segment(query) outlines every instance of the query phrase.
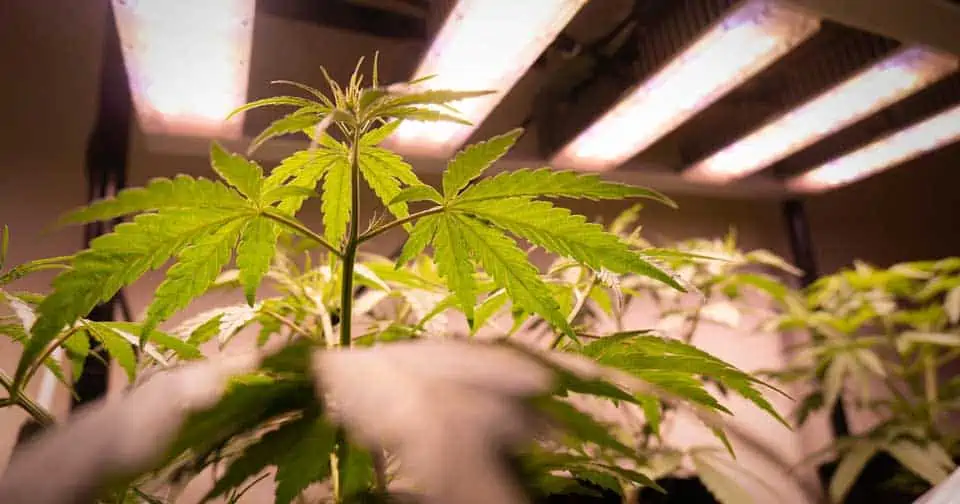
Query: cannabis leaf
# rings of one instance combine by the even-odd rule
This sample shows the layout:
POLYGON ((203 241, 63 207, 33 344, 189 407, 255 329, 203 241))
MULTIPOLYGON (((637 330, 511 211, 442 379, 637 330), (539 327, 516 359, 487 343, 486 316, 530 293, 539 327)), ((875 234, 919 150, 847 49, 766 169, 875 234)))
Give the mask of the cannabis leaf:
POLYGON ((232 461, 223 476, 219 479, 203 500, 206 501, 223 494, 271 466, 276 466, 276 504, 289 504, 311 483, 328 477, 330 473, 330 463, 328 454, 334 450, 334 429, 321 418, 313 414, 308 414, 298 419, 287 423, 263 436, 232 461))
POLYGON ((542 168, 537 170, 525 169, 502 173, 479 182, 462 193, 456 200, 463 203, 475 201, 521 197, 570 198, 596 200, 634 198, 651 199, 676 208, 674 201, 659 193, 649 189, 622 184, 603 181, 598 175, 542 168))
POLYGON ((459 152, 449 163, 443 174, 442 184, 445 202, 454 199, 465 186, 478 177, 511 148, 523 132, 523 129, 515 129, 507 133, 494 137, 486 141, 471 145, 459 152))
POLYGON ((718 410, 728 412, 704 388, 699 376, 707 377, 736 392, 770 414, 784 425, 788 425, 758 389, 756 385, 770 386, 701 350, 677 340, 648 335, 625 334, 608 336, 594 341, 582 347, 579 351, 603 365, 620 369, 687 400, 718 410))
POLYGON ((533 201, 527 198, 516 197, 494 201, 455 202, 451 208, 480 218, 563 257, 569 257, 598 271, 606 269, 616 273, 626 273, 631 272, 654 278, 679 290, 684 290, 671 276, 652 264, 644 260, 617 236, 607 232, 598 224, 587 222, 585 217, 573 214, 565 208, 557 207, 546 201, 533 201))

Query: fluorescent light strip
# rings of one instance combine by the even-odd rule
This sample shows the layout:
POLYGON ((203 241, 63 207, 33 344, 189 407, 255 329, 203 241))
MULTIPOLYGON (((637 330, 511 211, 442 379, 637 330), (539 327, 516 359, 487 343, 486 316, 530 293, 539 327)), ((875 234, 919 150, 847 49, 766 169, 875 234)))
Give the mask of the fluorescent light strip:
POLYGON ((656 141, 772 63, 814 33, 819 27, 818 20, 772 0, 749 0, 729 14, 650 79, 643 83, 558 153, 552 161, 553 165, 593 170, 606 170, 614 168, 648 147, 656 141))
POLYGON ((473 126, 448 123, 404 122, 391 137, 391 145, 401 150, 439 156, 449 155, 462 144, 524 74, 587 0, 460 0, 447 19, 415 73, 414 78, 437 75, 423 84, 423 88, 463 90, 494 90, 498 93, 453 104, 473 126))
POLYGON ((255 5, 255 0, 114 0, 113 4, 135 105, 142 126, 148 133, 237 137, 242 133, 242 118, 236 118, 225 124, 224 118, 235 108, 245 103, 246 99, 255 5))
POLYGON ((903 49, 810 101, 762 127, 753 133, 700 162, 685 172, 684 176, 691 179, 720 184, 744 177, 760 170, 912 94, 942 78, 957 67, 957 60, 953 57, 920 47, 914 46, 903 49))
POLYGON ((960 140, 960 104, 950 109, 922 122, 876 141, 860 149, 850 153, 787 181, 788 189, 801 192, 819 192, 852 183, 960 140))

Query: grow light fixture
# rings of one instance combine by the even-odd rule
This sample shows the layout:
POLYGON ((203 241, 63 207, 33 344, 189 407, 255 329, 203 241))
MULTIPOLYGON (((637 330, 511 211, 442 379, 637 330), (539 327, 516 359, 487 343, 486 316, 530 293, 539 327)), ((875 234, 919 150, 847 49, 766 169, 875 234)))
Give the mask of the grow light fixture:
POLYGON ((414 79, 436 75, 422 84, 423 88, 462 90, 493 90, 497 93, 453 104, 463 118, 471 122, 473 126, 444 122, 403 122, 392 136, 391 144, 400 150, 439 156, 447 156, 465 142, 474 129, 482 122, 584 4, 588 0, 459 0, 442 27, 415 73, 414 79))
POLYGON ((870 144, 787 181, 787 186, 792 190, 803 192, 820 192, 857 181, 960 140, 960 104, 924 121, 878 140, 870 144))
POLYGON ((776 60, 814 33, 819 27, 818 20, 774 0, 748 0, 729 14, 651 78, 640 85, 558 153, 551 162, 556 165, 593 170, 612 169, 637 154, 776 60))
POLYGON ((899 51, 801 106, 772 121, 746 137, 716 153, 687 170, 685 176, 691 179, 720 184, 752 174, 829 135, 858 121, 932 84, 955 69, 958 63, 955 58, 923 47, 911 46, 899 51))
POLYGON ((224 122, 225 117, 235 108, 245 103, 250 59, 255 0, 114 0, 113 5, 134 102, 141 124, 148 133, 235 137, 241 134, 242 118, 224 122))

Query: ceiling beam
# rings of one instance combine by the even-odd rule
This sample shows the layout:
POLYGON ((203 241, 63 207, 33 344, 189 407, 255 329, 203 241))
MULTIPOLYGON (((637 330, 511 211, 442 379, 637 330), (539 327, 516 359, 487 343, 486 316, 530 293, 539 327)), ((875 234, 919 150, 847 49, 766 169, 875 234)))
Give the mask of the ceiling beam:
POLYGON ((785 0, 826 19, 903 42, 922 44, 960 56, 960 37, 957 32, 960 25, 960 6, 941 0, 785 0))
POLYGON ((257 2, 257 11, 289 19, 317 24, 323 26, 388 38, 423 40, 427 40, 427 28, 425 18, 408 15, 367 5, 357 4, 342 0, 271 0, 257 2))

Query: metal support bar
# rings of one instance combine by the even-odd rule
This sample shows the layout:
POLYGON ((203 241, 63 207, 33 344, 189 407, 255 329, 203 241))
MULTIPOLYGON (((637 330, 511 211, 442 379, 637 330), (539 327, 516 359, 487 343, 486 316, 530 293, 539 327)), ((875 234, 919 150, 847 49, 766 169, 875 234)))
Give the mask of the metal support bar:
POLYGON ((960 37, 957 32, 960 25, 960 6, 941 0, 786 0, 825 19, 904 42, 922 44, 960 56, 960 37))
MULTIPOLYGON (((812 242, 810 229, 803 202, 796 199, 783 201, 782 208, 794 263, 798 267, 803 271, 801 282, 802 287, 806 287, 813 283, 818 277, 818 270, 812 242)), ((843 408, 839 401, 831 411, 830 417, 831 425, 834 435, 838 437, 849 435, 848 422, 843 408)))
MULTIPOLYGON (((96 119, 88 142, 85 159, 88 188, 88 202, 113 196, 125 186, 127 156, 129 148, 129 134, 132 112, 132 104, 128 80, 122 56, 121 45, 111 2, 106 1, 106 15, 100 77, 99 102, 96 119)), ((109 357, 105 349, 91 339, 91 351, 84 364, 83 371, 74 384, 75 393, 72 404, 74 408, 99 398, 106 394, 108 385, 109 357)), ((88 316, 91 320, 108 321, 113 320, 119 297, 115 297, 107 302, 95 307, 88 316)), ((85 245, 89 246, 93 239, 110 231, 114 223, 97 222, 86 225, 84 232, 85 245)))

